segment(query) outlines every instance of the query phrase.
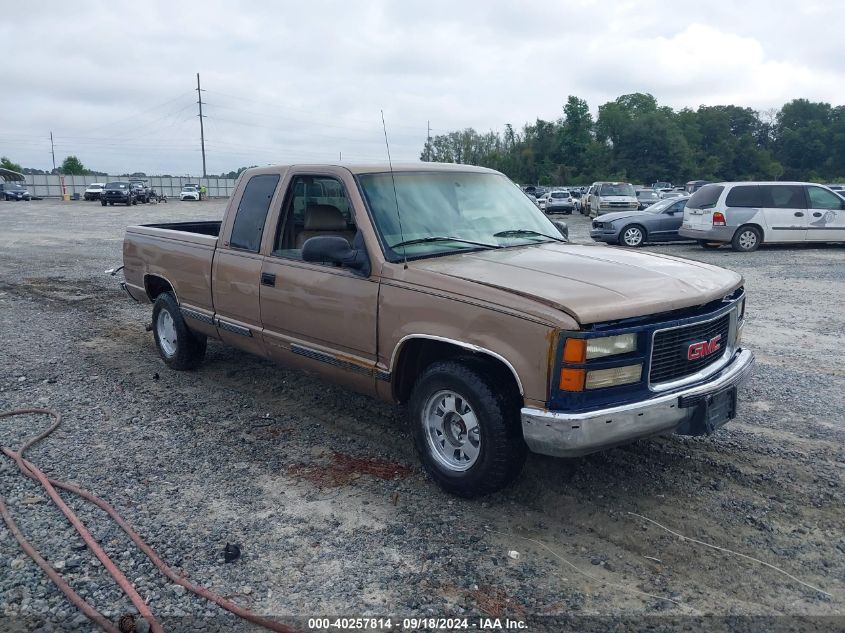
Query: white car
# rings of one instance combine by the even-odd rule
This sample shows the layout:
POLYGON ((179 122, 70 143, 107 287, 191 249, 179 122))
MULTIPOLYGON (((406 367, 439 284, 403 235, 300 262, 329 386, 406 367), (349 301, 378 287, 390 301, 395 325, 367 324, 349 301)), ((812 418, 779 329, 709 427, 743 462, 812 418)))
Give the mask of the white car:
POLYGON ((84 194, 84 200, 99 200, 103 192, 104 186, 105 188, 105 183, 91 183, 86 187, 84 194))
POLYGON ((181 189, 180 196, 180 201, 184 201, 188 200, 199 201, 200 199, 200 195, 199 190, 195 187, 190 187, 186 186, 181 189))

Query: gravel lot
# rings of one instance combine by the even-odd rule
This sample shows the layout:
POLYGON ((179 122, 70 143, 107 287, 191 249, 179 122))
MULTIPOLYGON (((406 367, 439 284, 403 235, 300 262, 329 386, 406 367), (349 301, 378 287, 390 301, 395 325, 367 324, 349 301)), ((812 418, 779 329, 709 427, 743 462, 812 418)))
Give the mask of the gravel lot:
MULTIPOLYGON (((831 630, 845 626, 845 449, 845 373, 840 358, 845 321, 845 246, 767 247, 748 255, 678 243, 646 248, 725 266, 746 275, 749 320, 744 338, 759 360, 753 377, 743 390, 740 416, 716 435, 703 438, 661 437, 573 461, 531 456, 517 485, 484 500, 466 501, 445 495, 421 474, 399 408, 362 397, 210 341, 206 362, 197 372, 172 372, 160 361, 149 332, 150 306, 133 304, 103 270, 120 264, 123 229, 133 223, 220 218, 225 200, 124 208, 81 202, 0 203, 0 409, 49 405, 65 414, 63 426, 27 456, 50 475, 89 488, 110 502, 167 561, 192 579, 261 613, 288 619, 319 615, 468 616, 507 616, 529 622, 529 630, 636 628, 682 625, 691 616, 794 616, 764 621, 767 631, 804 620, 796 630, 831 630), (831 594, 827 597, 759 564, 680 539, 628 513, 646 516, 683 534, 764 560, 831 594), (243 557, 232 563, 222 562, 225 542, 239 543, 243 557)), ((135 611, 38 485, 24 478, 10 460, 1 458, 0 491, 22 530, 83 597, 114 619, 135 611)), ((96 537, 171 629, 230 630, 237 623, 223 611, 169 583, 103 513, 65 494, 96 537)), ((0 527, 0 630, 93 629, 20 549, 8 531, 0 527)), ((0 421, 0 444, 14 448, 47 424, 47 418, 21 417, 0 421)), ((568 217, 574 241, 589 241, 587 219, 568 217)))

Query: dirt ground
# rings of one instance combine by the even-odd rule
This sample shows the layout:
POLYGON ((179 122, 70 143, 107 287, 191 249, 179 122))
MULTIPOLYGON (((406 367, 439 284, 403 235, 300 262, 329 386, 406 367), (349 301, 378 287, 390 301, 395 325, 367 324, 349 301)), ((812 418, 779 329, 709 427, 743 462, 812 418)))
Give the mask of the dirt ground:
MULTIPOLYGON (((31 405, 56 407, 66 416, 61 430, 33 449, 29 458, 57 478, 75 481, 108 499, 169 560, 196 581, 210 585, 262 613, 294 619, 326 614, 461 617, 509 617, 526 623, 530 630, 563 630, 575 620, 580 630, 698 622, 689 617, 737 617, 764 630, 842 630, 845 625, 845 371, 840 357, 845 326, 845 246, 771 246, 747 255, 677 243, 645 248, 729 267, 745 275, 748 303, 744 343, 758 356, 754 376, 741 391, 740 416, 713 436, 656 438, 572 461, 530 455, 522 479, 502 493, 471 502, 447 496, 423 476, 415 458, 401 408, 377 402, 211 342, 206 363, 196 372, 171 372, 159 360, 147 325, 151 307, 133 304, 103 270, 120 264, 123 229, 132 223, 220 218, 225 201, 105 208, 94 202, 0 203, 0 410, 31 405), (234 564, 223 563, 218 551, 228 541, 240 543, 244 556, 234 564), (727 548, 783 569, 790 577, 760 563, 700 545, 692 539, 727 548), (651 520, 689 538, 678 538, 651 520)), ((74 532, 46 503, 25 501, 40 494, 8 462, 0 473, 0 490, 25 533, 53 559, 82 558, 70 577, 101 608, 117 614, 131 609, 86 553, 73 550, 74 532)), ((172 589, 101 515, 77 504, 159 613, 173 617, 221 619, 219 609, 172 589)), ((68 619, 75 615, 30 562, 0 568, 0 619, 27 623, 68 619)), ((14 447, 44 424, 42 419, 0 420, 0 444, 14 447)), ((7 531, 0 527, 0 550, 9 561, 22 557, 7 531)), ((587 219, 569 216, 573 241, 589 241, 587 219)))

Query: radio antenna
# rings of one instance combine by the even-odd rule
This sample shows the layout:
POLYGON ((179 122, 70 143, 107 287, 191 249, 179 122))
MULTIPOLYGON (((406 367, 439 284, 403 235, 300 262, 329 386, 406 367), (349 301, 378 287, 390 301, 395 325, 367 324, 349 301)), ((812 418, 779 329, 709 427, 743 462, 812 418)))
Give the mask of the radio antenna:
MULTIPOLYGON (((389 146, 383 110, 380 109, 383 126, 385 140, 392 183, 400 233, 400 241, 403 242, 405 241, 402 225, 400 209, 399 208, 398 197, 395 182, 394 172, 392 166, 392 162, 390 154, 389 146)), ((402 250, 403 248, 404 268, 407 269, 407 258, 406 247, 403 243, 402 250)))

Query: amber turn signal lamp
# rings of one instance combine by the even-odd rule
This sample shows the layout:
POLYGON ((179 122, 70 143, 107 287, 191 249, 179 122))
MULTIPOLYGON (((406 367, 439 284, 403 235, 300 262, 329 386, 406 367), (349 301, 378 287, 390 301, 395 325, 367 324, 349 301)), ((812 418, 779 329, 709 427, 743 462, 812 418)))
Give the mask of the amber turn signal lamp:
POLYGON ((564 391, 583 391, 585 383, 585 375, 586 373, 584 369, 577 369, 565 368, 561 370, 559 385, 560 389, 564 391))
POLYGON ((569 338, 566 341, 564 349, 563 358, 564 362, 571 363, 584 363, 586 359, 586 340, 584 339, 569 338))

